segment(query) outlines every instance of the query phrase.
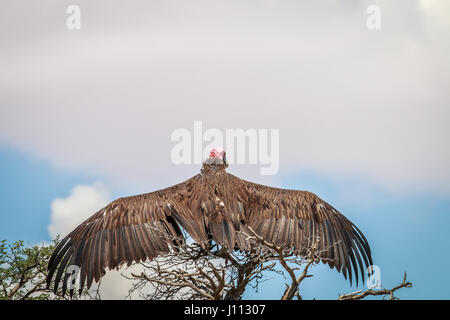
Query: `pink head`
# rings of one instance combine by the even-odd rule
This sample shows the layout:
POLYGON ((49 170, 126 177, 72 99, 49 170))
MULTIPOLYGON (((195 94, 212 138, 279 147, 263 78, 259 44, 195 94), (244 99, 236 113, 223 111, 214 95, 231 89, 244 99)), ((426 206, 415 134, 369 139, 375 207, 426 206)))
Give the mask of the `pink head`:
POLYGON ((226 163, 226 151, 221 148, 214 148, 210 151, 209 158, 212 159, 219 159, 223 161, 223 163, 226 163))

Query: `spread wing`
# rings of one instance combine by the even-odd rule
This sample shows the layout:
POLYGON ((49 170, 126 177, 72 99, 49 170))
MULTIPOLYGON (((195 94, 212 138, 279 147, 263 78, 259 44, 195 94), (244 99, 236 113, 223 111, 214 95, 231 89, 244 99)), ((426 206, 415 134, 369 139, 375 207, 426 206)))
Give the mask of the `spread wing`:
POLYGON ((268 241, 288 247, 294 247, 300 255, 307 246, 312 245, 315 240, 319 239, 319 248, 322 254, 321 258, 323 262, 328 263, 331 268, 335 268, 352 282, 352 272, 354 272, 358 284, 358 265, 361 272, 361 276, 364 282, 365 269, 372 264, 372 259, 369 244, 362 232, 348 219, 329 204, 311 192, 273 188, 241 180, 243 184, 242 188, 247 190, 249 197, 248 202, 244 206, 246 222, 254 231, 268 241))
MULTIPOLYGON (((200 243, 207 240, 201 210, 191 210, 195 203, 191 203, 188 195, 196 189, 192 187, 195 177, 185 182, 156 192, 118 199, 109 204, 82 223, 62 240, 55 249, 49 261, 47 282, 49 286, 56 272, 54 290, 56 294, 61 279, 63 278, 62 288, 64 294, 67 289, 67 281, 74 269, 69 266, 77 266, 80 277, 80 292, 86 282, 88 289, 95 279, 96 283, 104 274, 106 268, 113 269, 126 262, 129 266, 134 261, 138 262, 153 258, 162 253, 169 252, 170 246, 175 247, 185 241, 181 230, 180 225, 191 235, 194 240, 200 243)), ((72 289, 69 294, 74 294, 72 289)))

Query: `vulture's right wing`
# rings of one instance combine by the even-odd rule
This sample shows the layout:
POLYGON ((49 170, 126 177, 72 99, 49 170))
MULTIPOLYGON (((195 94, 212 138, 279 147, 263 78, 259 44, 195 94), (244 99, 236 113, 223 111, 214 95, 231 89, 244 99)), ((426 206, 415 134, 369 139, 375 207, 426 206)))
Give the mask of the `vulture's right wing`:
POLYGON ((117 268, 125 262, 129 265, 133 262, 145 261, 170 250, 169 245, 176 246, 184 242, 184 238, 180 226, 185 229, 199 244, 207 240, 201 210, 191 210, 188 198, 191 182, 195 177, 185 182, 163 190, 151 193, 117 199, 96 213, 81 224, 63 239, 55 249, 49 261, 47 283, 49 285, 56 271, 54 291, 57 291, 60 281, 63 277, 62 289, 65 294, 67 287, 67 281, 71 274, 71 266, 78 266, 80 276, 80 291, 86 282, 88 287, 90 287, 95 278, 96 283, 104 273, 106 268, 112 269, 117 268))
POLYGON ((312 245, 318 239, 323 262, 328 263, 331 268, 336 267, 339 273, 341 270, 345 278, 349 277, 352 282, 352 272, 354 272, 358 284, 358 266, 364 281, 365 267, 372 265, 371 251, 368 242, 363 234, 355 225, 336 209, 313 193, 306 191, 280 189, 257 184, 241 180, 243 183, 242 187, 248 192, 249 198, 246 208, 246 225, 250 226, 258 234, 268 241, 283 245, 287 247, 295 247, 300 254, 304 248, 312 245))

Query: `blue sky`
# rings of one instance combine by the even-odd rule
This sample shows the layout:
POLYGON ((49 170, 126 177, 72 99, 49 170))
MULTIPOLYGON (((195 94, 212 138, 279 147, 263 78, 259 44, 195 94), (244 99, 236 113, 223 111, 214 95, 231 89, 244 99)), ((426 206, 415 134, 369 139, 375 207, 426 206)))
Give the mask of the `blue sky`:
MULTIPOLYGON (((314 192, 331 203, 348 217, 364 232, 372 247, 374 263, 381 268, 382 286, 392 287, 401 282, 403 274, 406 270, 409 280, 414 283, 413 289, 402 289, 398 294, 403 299, 450 299, 445 272, 450 266, 448 227, 450 223, 450 199, 429 194, 417 194, 409 196, 396 196, 369 182, 359 181, 355 179, 351 181, 335 179, 331 180, 317 174, 300 174, 282 179, 281 184, 288 188, 305 189, 314 192), (364 189, 365 196, 356 199, 351 203, 339 194, 341 190, 355 190, 355 186, 360 189, 364 189)), ((29 245, 51 240, 46 227, 50 224, 50 204, 53 199, 67 197, 74 185, 91 184, 102 177, 85 175, 67 170, 56 169, 47 162, 25 153, 2 147, 0 154, 0 200, 2 207, 0 238, 10 241, 23 240, 29 245)), ((339 293, 345 293, 365 287, 350 286, 343 276, 321 264, 312 269, 315 276, 303 282, 302 291, 304 299, 335 299, 339 293)), ((251 299, 269 298, 278 299, 284 288, 282 278, 272 274, 273 279, 262 284, 259 293, 248 291, 245 297, 251 299)), ((112 198, 128 194, 125 190, 114 193, 112 198)))

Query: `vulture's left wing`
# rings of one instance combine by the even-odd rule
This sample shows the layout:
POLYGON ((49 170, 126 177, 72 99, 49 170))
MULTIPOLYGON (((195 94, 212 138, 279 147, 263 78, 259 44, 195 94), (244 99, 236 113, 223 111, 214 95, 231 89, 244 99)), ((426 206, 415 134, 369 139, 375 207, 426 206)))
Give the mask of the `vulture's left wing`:
POLYGON ((372 264, 371 252, 368 242, 360 230, 348 219, 329 204, 311 192, 273 188, 241 180, 243 188, 248 195, 248 200, 244 206, 246 225, 250 226, 258 234, 268 241, 288 247, 294 247, 300 255, 306 247, 311 246, 318 238, 322 261, 342 272, 346 280, 348 275, 351 283, 352 279, 352 269, 356 276, 356 283, 358 283, 358 265, 361 271, 361 276, 364 281, 365 268, 372 264))

